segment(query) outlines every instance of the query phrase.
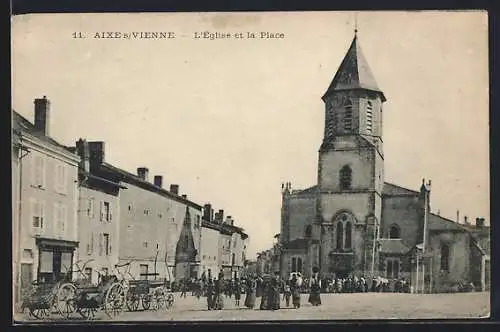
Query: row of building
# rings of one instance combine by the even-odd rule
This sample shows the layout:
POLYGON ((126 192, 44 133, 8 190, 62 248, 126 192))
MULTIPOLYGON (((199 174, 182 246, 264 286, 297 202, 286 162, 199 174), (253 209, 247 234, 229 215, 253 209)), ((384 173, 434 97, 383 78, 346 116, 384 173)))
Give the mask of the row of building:
POLYGON ((241 227, 236 226, 231 216, 224 216, 224 210, 214 211, 211 204, 199 205, 180 192, 178 184, 171 184, 168 189, 164 188, 162 175, 155 175, 150 182, 148 167, 138 167, 135 175, 108 163, 105 158, 105 142, 80 139, 71 147, 60 144, 50 136, 50 102, 45 96, 34 101, 34 124, 13 110, 12 153, 13 226, 13 265, 15 294, 18 295, 34 281, 51 282, 63 278, 69 271, 73 271, 72 278, 88 278, 93 283, 97 282, 99 274, 116 273, 115 265, 130 262, 130 274, 137 279, 157 279, 178 280, 187 277, 199 277, 210 270, 214 277, 222 270, 227 279, 243 272, 249 237, 241 227))

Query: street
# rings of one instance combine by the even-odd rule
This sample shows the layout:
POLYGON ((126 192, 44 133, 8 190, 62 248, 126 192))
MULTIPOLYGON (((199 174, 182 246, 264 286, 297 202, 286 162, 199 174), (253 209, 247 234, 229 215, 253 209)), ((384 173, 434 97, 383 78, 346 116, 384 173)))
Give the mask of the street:
MULTIPOLYGON (((474 293, 438 294, 376 293, 328 294, 321 294, 322 306, 314 307, 307 303, 308 295, 302 294, 302 307, 298 309, 284 308, 285 302, 281 301, 282 309, 275 311, 264 311, 257 308, 253 309, 248 309, 242 306, 236 307, 233 299, 225 298, 225 310, 213 311, 208 311, 206 307, 206 298, 197 299, 189 295, 185 298, 180 298, 180 293, 175 293, 175 301, 173 306, 170 310, 154 311, 123 312, 115 321, 200 321, 285 320, 316 320, 389 319, 474 318, 486 317, 489 315, 490 299, 490 292, 478 292, 474 293)), ((101 321, 108 321, 109 319, 104 312, 98 312, 95 319, 101 321)), ((54 315, 49 321, 65 322, 54 315)), ((29 318, 27 322, 39 322, 29 318)), ((240 303, 244 303, 244 295, 243 295, 240 303)), ((74 320, 79 320, 77 313, 74 320)))

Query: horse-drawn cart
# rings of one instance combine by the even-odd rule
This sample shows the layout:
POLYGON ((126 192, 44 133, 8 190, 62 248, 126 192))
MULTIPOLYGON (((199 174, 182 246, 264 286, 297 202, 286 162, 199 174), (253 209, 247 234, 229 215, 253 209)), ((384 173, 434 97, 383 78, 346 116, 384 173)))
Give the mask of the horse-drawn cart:
MULTIPOLYGON (((130 280, 128 283, 129 286, 126 298, 126 304, 129 311, 138 311, 140 306, 145 310, 154 309, 152 310, 168 309, 172 306, 174 301, 173 294, 169 292, 168 283, 164 280, 144 280, 130 280)), ((155 277, 159 275, 158 273, 150 273, 142 276, 153 276, 155 277)))

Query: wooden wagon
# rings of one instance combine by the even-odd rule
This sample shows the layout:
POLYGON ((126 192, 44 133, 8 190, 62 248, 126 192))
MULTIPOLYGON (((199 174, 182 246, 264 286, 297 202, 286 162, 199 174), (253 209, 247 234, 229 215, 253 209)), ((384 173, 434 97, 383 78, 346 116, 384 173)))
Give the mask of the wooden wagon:
MULTIPOLYGON (((154 309, 152 310, 168 309, 173 305, 174 299, 173 294, 169 290, 167 281, 163 280, 128 280, 128 289, 126 297, 126 305, 129 311, 138 311, 140 306, 145 310, 154 309)), ((150 273, 142 276, 158 276, 158 273, 150 273)))

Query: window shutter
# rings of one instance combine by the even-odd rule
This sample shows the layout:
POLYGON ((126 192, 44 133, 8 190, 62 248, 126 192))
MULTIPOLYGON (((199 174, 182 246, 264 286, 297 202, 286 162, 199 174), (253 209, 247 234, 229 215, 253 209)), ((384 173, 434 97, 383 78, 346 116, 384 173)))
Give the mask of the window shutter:
POLYGON ((108 237, 109 255, 113 254, 112 253, 112 233, 109 233, 108 237))
POLYGON ((94 234, 92 231, 90 239, 90 254, 93 254, 94 246, 94 234))
POLYGON ((32 228, 33 227, 39 227, 39 223, 38 219, 34 219, 36 218, 38 213, 37 212, 37 207, 38 209, 37 202, 33 200, 30 203, 31 211, 32 228))
POLYGON ((66 206, 62 206, 61 213, 61 231, 65 236, 66 222, 66 206))
POLYGON ((66 165, 63 165, 62 168, 62 192, 65 193, 67 192, 67 169, 66 165))
POLYGON ((112 206, 110 201, 109 206, 109 220, 111 223, 112 219, 112 214, 113 210, 112 212, 112 206))
POLYGON ((102 201, 100 201, 100 221, 102 222, 104 219, 104 202, 102 201))
POLYGON ((99 256, 102 256, 103 252, 103 242, 104 242, 103 238, 103 234, 101 232, 99 235, 99 256))
POLYGON ((44 219, 44 203, 42 202, 38 202, 38 214, 40 218, 39 219, 40 224, 40 228, 43 229, 45 228, 44 219))

